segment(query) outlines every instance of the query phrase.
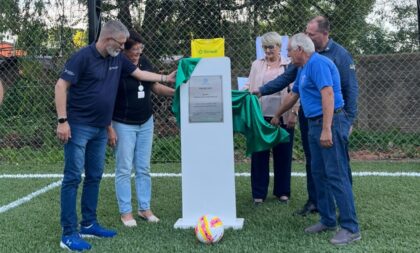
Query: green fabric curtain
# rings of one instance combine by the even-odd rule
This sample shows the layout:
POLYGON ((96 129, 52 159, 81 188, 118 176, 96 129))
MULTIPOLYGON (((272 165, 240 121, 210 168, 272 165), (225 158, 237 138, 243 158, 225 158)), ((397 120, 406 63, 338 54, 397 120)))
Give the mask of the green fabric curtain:
POLYGON ((202 58, 184 58, 186 59, 181 59, 178 65, 175 87, 175 94, 173 99, 172 110, 176 118, 178 124, 180 127, 180 86, 184 83, 185 83, 189 80, 190 76, 198 63, 201 59, 202 58))
MULTIPOLYGON (((265 121, 261 111, 258 99, 255 95, 251 95, 248 91, 232 91, 232 106, 233 128, 234 132, 239 132, 245 135, 247 144, 246 156, 248 156, 255 152, 266 150, 282 142, 289 142, 289 135, 286 130, 273 126, 265 121)), ((179 92, 180 86, 188 81, 191 75, 201 58, 188 58, 180 60, 178 67, 175 88, 176 89, 173 101, 172 108, 179 126, 180 124, 180 94, 179 92)))
POLYGON ((234 132, 239 132, 245 135, 247 144, 247 149, 246 153, 248 157, 251 153, 269 149, 279 143, 288 142, 289 140, 289 134, 286 130, 274 126, 265 121, 260 106, 257 96, 251 94, 247 91, 238 91, 232 90, 232 106, 233 128, 234 132))

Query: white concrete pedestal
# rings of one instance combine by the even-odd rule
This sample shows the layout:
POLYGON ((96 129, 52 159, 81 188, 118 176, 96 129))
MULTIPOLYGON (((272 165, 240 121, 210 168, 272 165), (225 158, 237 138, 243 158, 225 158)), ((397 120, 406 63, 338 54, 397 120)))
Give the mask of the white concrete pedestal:
POLYGON ((187 83, 180 86, 181 132, 182 187, 182 217, 174 224, 174 228, 190 228, 195 226, 202 215, 209 214, 219 216, 223 223, 225 228, 241 229, 245 220, 236 217, 236 204, 235 187, 232 113, 230 59, 226 57, 219 58, 204 58, 200 60, 187 83))

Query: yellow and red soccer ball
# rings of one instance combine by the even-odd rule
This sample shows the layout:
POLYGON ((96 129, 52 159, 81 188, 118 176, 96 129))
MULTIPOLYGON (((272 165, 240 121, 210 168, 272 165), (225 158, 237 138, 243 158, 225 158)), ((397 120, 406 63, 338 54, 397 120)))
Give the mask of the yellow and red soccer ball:
POLYGON ((223 224, 220 218, 216 216, 207 214, 200 217, 198 222, 195 228, 195 234, 198 240, 203 243, 207 244, 211 244, 216 243, 222 239, 224 233, 224 229, 223 224))

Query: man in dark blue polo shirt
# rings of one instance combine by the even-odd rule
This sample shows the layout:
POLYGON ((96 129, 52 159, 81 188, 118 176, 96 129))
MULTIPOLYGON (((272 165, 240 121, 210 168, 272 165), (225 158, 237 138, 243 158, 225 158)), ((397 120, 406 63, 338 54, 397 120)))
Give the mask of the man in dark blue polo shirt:
POLYGON ((308 120, 309 132, 309 145, 312 156, 312 174, 317 193, 318 208, 320 215, 320 222, 305 229, 305 233, 317 233, 336 229, 337 220, 336 215, 336 205, 339 211, 338 222, 341 228, 330 241, 333 245, 344 245, 361 239, 355 208, 351 182, 348 170, 348 163, 346 145, 348 139, 351 123, 343 111, 344 103, 341 90, 339 73, 334 63, 329 59, 315 52, 315 47, 310 37, 300 32, 290 39, 288 47, 288 54, 294 64, 299 67, 296 80, 291 93, 287 96, 285 101, 280 107, 271 123, 278 126, 280 116, 294 105, 299 98, 305 115, 308 120))
MULTIPOLYGON (((330 25, 328 19, 321 16, 317 16, 309 21, 306 29, 306 33, 312 40, 318 53, 331 59, 338 68, 340 75, 341 88, 345 104, 343 108, 349 119, 352 125, 357 115, 357 108, 358 86, 353 60, 349 52, 343 47, 334 41, 329 37, 330 25)), ((307 120, 302 111, 302 105, 299 111, 299 124, 301 135, 302 144, 305 156, 306 163, 307 187, 308 199, 303 208, 297 211, 296 214, 304 216, 317 211, 316 188, 313 182, 311 171, 311 155, 308 140, 308 125, 307 120)), ((296 79, 297 71, 297 67, 291 64, 284 73, 272 81, 267 83, 258 90, 253 91, 254 94, 261 95, 269 95, 283 89, 296 79)), ((350 161, 348 151, 348 145, 346 145, 347 156, 350 161)), ((351 169, 349 164, 348 172, 351 178, 351 169)))
POLYGON ((91 245, 80 237, 114 237, 116 232, 99 226, 96 213, 100 181, 102 177, 105 158, 105 153, 108 136, 107 129, 110 125, 119 82, 121 75, 131 75, 140 80, 156 82, 168 81, 175 82, 175 71, 168 76, 160 75, 145 71, 141 71, 124 56, 120 53, 124 48, 124 44, 129 36, 127 28, 120 21, 109 21, 103 26, 98 41, 76 52, 67 62, 55 87, 55 99, 58 118, 57 136, 64 144, 64 154, 65 158, 64 175, 61 190, 61 215, 62 237, 59 246, 70 250, 81 251, 90 249, 91 245), (78 187, 81 181, 82 172, 85 172, 81 202, 82 219, 79 230, 76 209, 76 199, 78 187))

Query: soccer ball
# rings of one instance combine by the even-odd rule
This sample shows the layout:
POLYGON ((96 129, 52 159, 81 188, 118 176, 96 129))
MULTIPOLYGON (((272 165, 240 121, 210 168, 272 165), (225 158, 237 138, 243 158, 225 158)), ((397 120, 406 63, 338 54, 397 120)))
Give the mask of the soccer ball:
POLYGON ((208 244, 216 243, 222 239, 224 233, 224 229, 223 224, 220 218, 216 216, 207 214, 208 215, 201 216, 195 228, 195 234, 198 240, 203 243, 208 244))

